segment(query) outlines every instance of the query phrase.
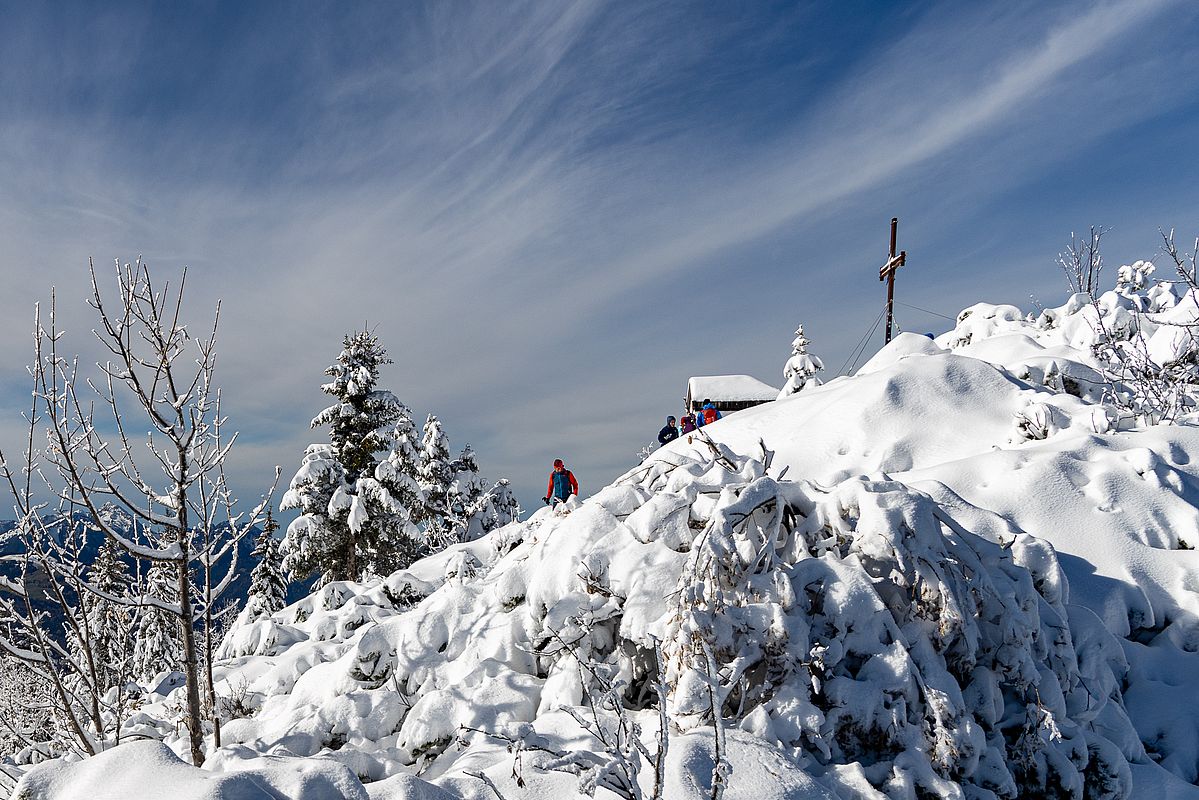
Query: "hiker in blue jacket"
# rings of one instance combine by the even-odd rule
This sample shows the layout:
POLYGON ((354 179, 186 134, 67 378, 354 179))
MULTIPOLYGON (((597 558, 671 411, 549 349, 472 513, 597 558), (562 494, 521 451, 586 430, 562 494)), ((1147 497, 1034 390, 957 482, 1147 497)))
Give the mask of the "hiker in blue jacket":
POLYGON ((719 410, 715 406, 710 399, 705 399, 702 406, 700 413, 696 415, 697 425, 701 427, 720 419, 722 416, 719 410))

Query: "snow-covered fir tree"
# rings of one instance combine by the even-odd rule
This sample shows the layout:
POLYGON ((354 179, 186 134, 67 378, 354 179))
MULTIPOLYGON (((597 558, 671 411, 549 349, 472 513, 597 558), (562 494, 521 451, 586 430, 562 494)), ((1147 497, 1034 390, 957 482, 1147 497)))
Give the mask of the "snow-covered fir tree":
POLYGON ((451 465, 452 461, 449 450, 449 442, 439 418, 431 414, 426 417, 422 435, 418 478, 422 489, 426 496, 426 516, 439 516, 445 508, 450 485, 454 475, 451 465))
POLYGON ((501 478, 490 489, 482 490, 482 483, 474 482, 481 490, 469 509, 461 538, 464 542, 478 538, 518 519, 522 510, 511 488, 510 481, 501 478))
POLYGON ((391 435, 391 446, 385 459, 378 464, 375 470, 375 477, 387 490, 393 502, 404 508, 413 521, 418 520, 425 500, 420 484, 421 453, 415 425, 409 414, 405 413, 394 425, 391 435))
POLYGON ((816 377, 816 373, 824 369, 823 362, 817 357, 809 353, 807 349, 810 342, 805 335, 801 323, 795 332, 796 336, 792 343, 792 354, 784 366, 783 374, 786 382, 779 394, 779 399, 798 393, 807 387, 820 385, 820 380, 816 377))
POLYGON ((448 438, 439 419, 430 413, 426 419, 422 433, 418 479, 424 500, 420 519, 426 536, 432 543, 448 541, 452 525, 449 518, 449 508, 451 484, 455 476, 452 467, 448 438))
POLYGON ((415 429, 408 408, 400 404, 400 416, 390 431, 391 445, 387 457, 376 466, 373 475, 363 475, 356 481, 352 498, 347 494, 335 496, 331 508, 340 505, 347 507, 348 522, 358 544, 360 561, 365 574, 386 575, 411 563, 428 552, 416 524, 424 495, 419 482, 419 453, 415 448, 415 429))
POLYGON ((311 444, 306 450, 304 458, 280 504, 282 510, 297 510, 301 513, 289 526, 280 547, 283 569, 294 581, 318 573, 320 585, 345 577, 344 553, 353 546, 349 525, 330 516, 330 505, 335 495, 345 484, 345 472, 330 444, 311 444))
POLYGON ((387 457, 376 466, 374 486, 365 479, 360 479, 359 495, 365 502, 365 513, 375 521, 379 535, 375 550, 375 571, 382 575, 409 565, 425 552, 418 525, 426 499, 419 483, 420 452, 416 428, 406 408, 404 413, 394 426, 391 433, 391 445, 387 457))
MULTIPOLYGON (((143 683, 148 683, 162 671, 177 669, 182 662, 179 622, 176 616, 152 604, 144 604, 140 610, 132 666, 133 676, 143 683)), ((163 562, 154 562, 146 573, 144 590, 148 596, 169 604, 177 603, 177 592, 171 565, 163 562)))
POLYGON ((286 567, 294 578, 320 572, 322 584, 331 580, 357 580, 369 571, 377 571, 379 541, 389 536, 370 518, 367 501, 358 502, 360 478, 366 477, 365 490, 374 491, 375 454, 388 449, 390 430, 408 411, 392 393, 377 388, 380 366, 391 363, 377 336, 365 330, 346 336, 338 360, 325 371, 333 379, 320 387, 337 401, 314 417, 311 427, 330 426, 330 444, 326 447, 311 445, 280 507, 300 509, 304 513, 289 526, 282 547, 286 567))
POLYGON ((102 594, 89 599, 87 627, 90 632, 93 658, 99 690, 103 691, 129 677, 129 661, 132 643, 131 617, 129 606, 108 598, 128 597, 131 578, 120 547, 110 538, 106 537, 88 572, 89 583, 102 594))
POLYGON ((311 427, 330 426, 330 440, 338 460, 345 470, 346 482, 352 485, 360 476, 372 474, 376 463, 375 454, 389 449, 389 430, 407 411, 392 392, 377 388, 380 367, 391 363, 377 336, 367 331, 360 331, 345 337, 339 359, 324 372, 334 380, 322 385, 321 390, 335 398, 336 402, 318 414, 311 422, 311 427))
POLYGON ((479 479, 477 458, 468 444, 457 458, 451 458, 448 438, 437 416, 429 415, 424 426, 421 445, 418 480, 424 499, 420 520, 427 546, 433 549, 439 549, 451 543, 471 538, 470 530, 479 526, 473 521, 484 513, 485 490, 479 479))
POLYGON ((263 529, 256 539, 252 554, 257 560, 251 575, 251 584, 248 594, 246 610, 246 620, 256 620, 270 615, 283 608, 286 602, 287 590, 287 581, 284 575, 279 550, 279 544, 274 535, 279 526, 268 511, 263 529))
POLYGON ((447 498, 447 528, 449 532, 450 542, 469 541, 477 538, 485 533, 483 525, 487 513, 488 497, 488 489, 484 482, 474 473, 469 472, 460 476, 451 483, 447 498))
POLYGON ((488 488, 485 481, 479 476, 479 469, 476 455, 468 443, 459 457, 450 463, 450 469, 453 475, 447 494, 448 517, 452 520, 453 536, 456 541, 463 541, 477 537, 468 535, 468 531, 475 519, 481 520, 485 512, 488 488))
POLYGON ((499 480, 489 495, 488 513, 484 528, 486 533, 509 524, 518 520, 522 509, 511 487, 510 481, 506 478, 499 480))

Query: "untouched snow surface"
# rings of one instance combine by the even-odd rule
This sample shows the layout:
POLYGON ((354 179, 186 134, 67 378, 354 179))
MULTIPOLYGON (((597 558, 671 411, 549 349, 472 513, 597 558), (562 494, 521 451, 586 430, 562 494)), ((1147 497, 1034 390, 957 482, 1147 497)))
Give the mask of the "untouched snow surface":
MULTIPOLYGON (((739 413, 673 443, 583 503, 549 510, 367 584, 335 583, 263 621, 236 626, 224 644, 218 674, 222 693, 236 698, 244 715, 223 725, 224 742, 199 770, 174 760, 163 745, 137 742, 77 764, 46 764, 27 773, 17 797, 202 797, 537 798, 649 796, 658 784, 665 799, 713 797, 713 781, 724 782, 727 800, 789 798, 1199 797, 1199 555, 1199 427, 1185 424, 1138 427, 1105 399, 1106 382, 1092 353, 1095 307, 1074 300, 1030 320, 1009 306, 977 305, 963 312, 955 329, 935 340, 903 333, 854 375, 739 413), (659 764, 663 716, 670 732, 659 764)), ((136 724, 182 753, 166 696, 143 708, 136 724)), ((1154 347, 1175 359, 1181 346, 1165 326, 1154 347)), ((1122 319, 1126 298, 1105 296, 1107 322, 1122 319)), ((1176 316, 1192 299, 1162 298, 1153 301, 1176 316)))

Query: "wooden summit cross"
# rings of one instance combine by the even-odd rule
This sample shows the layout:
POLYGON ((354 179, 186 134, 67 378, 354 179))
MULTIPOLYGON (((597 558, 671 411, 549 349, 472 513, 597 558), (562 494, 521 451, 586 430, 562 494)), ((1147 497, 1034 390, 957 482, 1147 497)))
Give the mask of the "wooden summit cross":
POLYGON ((896 246, 898 218, 892 218, 891 223, 889 257, 888 261, 880 268, 879 275, 880 281, 887 280, 887 294, 885 343, 889 343, 892 338, 893 312, 893 304, 895 277, 896 270, 906 263, 906 251, 901 251, 896 255, 896 246))

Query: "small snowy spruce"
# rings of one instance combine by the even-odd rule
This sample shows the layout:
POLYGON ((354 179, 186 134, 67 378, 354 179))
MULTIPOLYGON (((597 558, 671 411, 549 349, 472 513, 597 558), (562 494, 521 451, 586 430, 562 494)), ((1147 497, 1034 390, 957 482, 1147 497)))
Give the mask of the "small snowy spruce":
POLYGON ((279 526, 268 512, 263 529, 256 539, 252 556, 257 560, 251 575, 251 585, 248 593, 246 618, 251 621, 266 617, 281 609, 286 604, 287 581, 283 573, 279 550, 279 544, 274 535, 279 526))
POLYGON ((88 599, 87 623, 86 627, 91 639, 90 648, 97 686, 100 691, 119 684, 131 676, 125 674, 132 641, 132 624, 129 606, 109 598, 128 598, 131 579, 121 549, 112 539, 106 537, 88 571, 88 581, 100 594, 88 599))
POLYGON ((416 427, 407 408, 392 428, 388 455, 376 466, 373 478, 362 477, 358 483, 362 514, 373 521, 377 537, 374 555, 374 571, 382 575, 407 566, 424 554, 419 531, 416 526, 425 499, 418 480, 420 457, 416 436, 416 427))
POLYGON ((792 354, 784 366, 783 374, 786 382, 779 394, 779 399, 798 393, 807 387, 819 385, 820 381, 816 377, 816 373, 824 369, 823 362, 817 357, 808 353, 807 348, 810 342, 806 337, 801 324, 795 332, 796 336, 792 343, 792 354))
POLYGON ((486 510, 483 517, 482 527, 484 533, 488 533, 518 520, 522 510, 520 505, 511 488, 510 481, 506 479, 500 479, 487 495, 486 510))
POLYGON ((484 492, 477 479, 478 465, 473 451, 468 445, 457 458, 451 458, 448 438, 439 419, 432 414, 426 418, 422 437, 418 478, 424 497, 421 521, 427 545, 434 551, 449 544, 467 539, 472 517, 482 513, 481 499, 484 492))
MULTIPOLYGON (((146 685, 162 671, 178 669, 182 662, 182 648, 178 619, 170 613, 152 604, 146 604, 141 609, 133 655, 133 676, 146 685)), ((146 576, 146 592, 150 598, 172 605, 177 604, 177 592, 170 565, 156 561, 149 569, 146 576)))
POLYGON ((307 449, 300 467, 281 501, 281 510, 297 509, 301 513, 289 526, 280 548, 285 572, 293 579, 302 579, 315 573, 320 575, 319 584, 346 577, 344 559, 346 552, 352 548, 350 527, 330 516, 330 505, 335 495, 345 484, 345 472, 330 444, 311 444, 307 449))
POLYGON ((421 488, 425 495, 425 506, 423 517, 433 529, 440 528, 448 506, 450 486, 455 474, 452 469, 448 438, 439 419, 431 413, 426 419, 423 430, 418 474, 421 488))

